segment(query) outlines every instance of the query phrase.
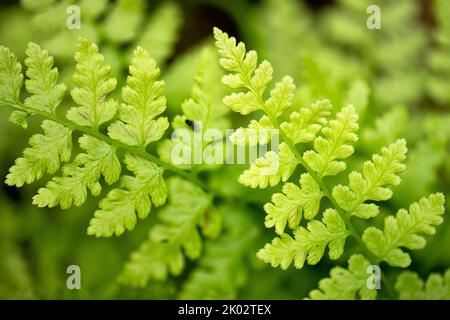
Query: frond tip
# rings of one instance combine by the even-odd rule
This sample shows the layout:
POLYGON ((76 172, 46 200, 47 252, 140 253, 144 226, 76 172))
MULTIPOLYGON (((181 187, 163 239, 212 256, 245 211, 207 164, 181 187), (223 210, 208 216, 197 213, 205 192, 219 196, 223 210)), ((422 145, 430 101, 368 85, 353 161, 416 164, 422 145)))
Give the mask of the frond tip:
POLYGON ((258 258, 275 267, 279 266, 283 269, 287 269, 293 260, 296 268, 302 269, 306 260, 311 265, 315 265, 322 259, 327 245, 329 249, 329 258, 336 259, 342 255, 344 250, 345 240, 350 234, 346 227, 344 222, 335 209, 328 209, 324 212, 322 221, 314 220, 308 222, 307 228, 299 227, 294 233, 294 239, 285 233, 276 238, 257 253, 258 258))
POLYGON ((150 142, 159 140, 162 136, 168 127, 168 121, 166 117, 155 118, 159 115, 166 109, 166 99, 163 94, 165 85, 164 81, 156 79, 160 76, 160 71, 157 67, 155 61, 143 48, 139 47, 134 52, 132 62, 129 69, 130 73, 127 79, 127 84, 122 91, 122 98, 127 103, 122 103, 119 108, 119 120, 115 122, 108 127, 108 133, 110 137, 129 145, 146 147, 150 142))
POLYGON ((403 300, 450 300, 450 268, 442 275, 437 273, 433 273, 430 275, 425 283, 418 275, 419 274, 409 271, 404 271, 398 276, 395 288, 399 294, 399 298, 403 300))
POLYGON ((385 261, 390 265, 404 268, 410 265, 411 261, 410 255, 402 250, 402 247, 413 250, 422 249, 426 244, 425 238, 418 234, 422 233, 431 235, 435 233, 435 227, 441 224, 443 220, 442 215, 444 212, 444 204, 445 200, 444 195, 440 193, 436 193, 422 199, 418 202, 413 203, 409 208, 409 212, 404 209, 400 209, 395 217, 390 215, 385 219, 383 231, 374 227, 370 227, 366 229, 362 237, 369 250, 377 256, 380 261, 385 261))
POLYGON ((114 77, 110 77, 111 69, 111 65, 105 64, 103 55, 99 53, 97 45, 82 37, 79 42, 75 56, 76 66, 76 71, 72 78, 76 86, 71 91, 72 100, 80 106, 70 108, 67 114, 67 118, 79 126, 86 126, 96 129, 102 124, 112 119, 116 112, 118 105, 117 101, 107 98, 109 94, 113 92, 116 87, 117 81, 114 77))
POLYGON ((370 218, 375 216, 379 213, 378 205, 363 203, 368 200, 381 201, 389 200, 393 193, 390 187, 399 185, 401 180, 398 175, 406 169, 404 162, 406 158, 407 147, 405 139, 400 139, 386 147, 381 148, 381 155, 374 154, 371 161, 366 161, 363 166, 362 172, 353 171, 348 175, 349 182, 348 186, 337 185, 333 189, 333 197, 342 208, 347 211, 348 216, 357 216, 361 218, 370 218))
POLYGON ((368 260, 363 255, 352 255, 348 262, 348 269, 340 267, 336 267, 331 270, 329 278, 322 279, 319 283, 319 288, 310 292, 310 298, 314 300, 353 300, 358 297, 364 300, 372 300, 376 298, 377 294, 377 289, 368 289, 367 282, 369 275, 367 271, 370 264, 368 260))

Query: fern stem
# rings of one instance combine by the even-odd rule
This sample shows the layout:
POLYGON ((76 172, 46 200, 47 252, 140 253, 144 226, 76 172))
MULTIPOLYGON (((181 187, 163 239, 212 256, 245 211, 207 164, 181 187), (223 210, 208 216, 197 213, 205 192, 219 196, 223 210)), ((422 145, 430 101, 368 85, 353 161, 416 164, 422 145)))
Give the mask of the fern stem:
POLYGON ((22 102, 18 102, 13 103, 5 100, 0 100, 4 104, 9 105, 17 109, 39 115, 45 118, 58 123, 66 127, 89 135, 105 142, 111 145, 122 149, 139 156, 158 165, 166 170, 170 171, 190 181, 205 190, 214 195, 218 195, 218 192, 214 190, 196 177, 188 172, 184 171, 169 163, 168 163, 149 153, 143 148, 128 145, 113 139, 106 135, 100 132, 90 128, 77 125, 69 120, 41 110, 24 106, 22 102))

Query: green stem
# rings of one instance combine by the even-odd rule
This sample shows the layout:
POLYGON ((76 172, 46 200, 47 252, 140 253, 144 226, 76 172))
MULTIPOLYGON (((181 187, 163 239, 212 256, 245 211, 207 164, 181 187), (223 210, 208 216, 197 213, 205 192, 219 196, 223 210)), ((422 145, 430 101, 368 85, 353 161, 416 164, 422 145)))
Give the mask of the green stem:
POLYGON ((118 148, 122 149, 139 156, 158 165, 166 170, 170 171, 190 181, 205 190, 214 195, 218 194, 217 192, 196 177, 187 172, 182 170, 171 164, 166 162, 147 152, 145 148, 141 148, 138 146, 131 146, 115 140, 104 134, 91 128, 80 126, 65 118, 59 117, 55 114, 43 111, 38 109, 26 107, 20 102, 13 103, 1 99, 0 102, 11 106, 17 109, 39 115, 52 121, 59 123, 68 128, 78 131, 96 138, 118 148))

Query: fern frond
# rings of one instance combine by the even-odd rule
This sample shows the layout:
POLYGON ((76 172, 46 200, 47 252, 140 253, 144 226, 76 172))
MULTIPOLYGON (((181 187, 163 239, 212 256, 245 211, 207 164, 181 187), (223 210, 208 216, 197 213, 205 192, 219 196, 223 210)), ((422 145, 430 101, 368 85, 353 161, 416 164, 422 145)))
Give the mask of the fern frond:
POLYGON ((179 30, 181 26, 182 20, 181 10, 175 2, 162 3, 151 16, 136 44, 136 46, 142 46, 146 51, 150 52, 153 58, 160 64, 167 60, 174 50, 175 43, 178 38, 179 30))
POLYGON ((157 79, 161 71, 157 68, 155 60, 149 56, 148 52, 139 47, 134 52, 132 62, 129 69, 130 75, 127 80, 127 86, 122 89, 122 98, 126 103, 121 104, 119 108, 119 120, 115 122, 108 127, 108 134, 111 138, 133 146, 139 146, 145 148, 149 143, 160 139, 168 127, 168 121, 166 117, 155 118, 162 113, 166 107, 166 99, 163 95, 165 82, 157 79))
POLYGON ((0 46, 0 98, 3 102, 10 103, 16 103, 19 99, 20 91, 23 84, 23 80, 22 69, 21 65, 18 61, 16 56, 7 48, 3 46, 0 46))
MULTIPOLYGON (((7 49, 2 47, 0 52, 4 57, 0 70, 2 82, 0 102, 14 107, 28 116, 36 114, 46 118, 41 124, 45 134, 36 134, 30 140, 31 147, 25 149, 22 157, 17 159, 6 179, 6 184, 20 186, 26 183, 31 183, 43 177, 46 173, 53 174, 59 170, 62 162, 69 162, 72 152, 72 137, 74 130, 81 133, 78 143, 83 152, 76 154, 72 162, 64 165, 59 176, 54 176, 33 198, 33 204, 42 207, 59 207, 66 209, 73 205, 80 206, 87 200, 88 189, 93 196, 100 196, 103 181, 109 185, 116 183, 121 176, 121 159, 117 156, 119 148, 125 155, 124 164, 133 175, 124 175, 119 186, 113 189, 101 203, 88 229, 89 235, 104 236, 120 235, 126 230, 132 230, 137 221, 136 217, 143 219, 149 214, 152 205, 159 206, 166 202, 167 192, 163 177, 164 167, 174 171, 178 169, 147 153, 145 149, 148 143, 160 139, 168 125, 166 118, 153 119, 165 110, 165 98, 162 94, 164 82, 155 80, 160 73, 153 59, 141 48, 136 49, 127 84, 123 91, 124 102, 120 107, 119 119, 108 127, 109 137, 99 130, 100 125, 110 121, 115 114, 118 102, 106 97, 115 90, 116 80, 110 77, 110 66, 106 64, 96 45, 85 39, 80 39, 75 59, 77 63, 74 81, 77 86, 71 90, 72 99, 80 106, 70 108, 65 119, 54 111, 61 101, 66 86, 57 84, 58 72, 53 66, 53 58, 36 44, 30 43, 27 50, 27 72, 26 89, 29 94, 24 103, 19 101, 22 76, 16 73, 22 70, 14 55, 7 49), (121 131, 117 127, 127 129, 121 131)), ((184 177, 202 185, 187 173, 179 172, 184 177)))
POLYGON ((269 143, 271 139, 271 135, 274 129, 274 128, 270 120, 267 116, 263 116, 258 120, 251 120, 247 128, 238 128, 230 137, 230 141, 235 144, 241 146, 249 145, 250 146, 254 146, 259 144, 263 145, 269 143))
POLYGON ((182 288, 179 299, 234 299, 237 297, 238 289, 244 285, 248 276, 248 257, 247 253, 256 240, 259 233, 257 228, 248 213, 248 208, 243 208, 227 205, 218 208, 223 216, 223 230, 218 238, 206 243, 204 252, 199 260, 196 268, 189 276, 182 288))
POLYGON ((132 230, 136 223, 136 216, 142 219, 146 218, 150 212, 152 204, 159 206, 165 203, 167 195, 167 189, 163 177, 163 169, 151 162, 127 153, 124 161, 129 171, 134 172, 134 176, 129 176, 125 175, 121 177, 121 187, 114 189, 108 193, 107 197, 100 202, 100 209, 95 212, 94 217, 90 222, 87 233, 99 237, 108 237, 114 234, 119 237, 126 230, 132 230))
POLYGON ((357 216, 361 218, 370 218, 378 215, 378 207, 374 204, 369 204, 363 203, 368 200, 383 201, 390 199, 393 193, 389 186, 396 186, 401 182, 398 174, 404 171, 407 167, 402 163, 406 158, 406 141, 402 139, 391 144, 387 147, 382 148, 381 155, 374 155, 371 161, 366 161, 363 166, 362 172, 353 171, 349 176, 349 186, 338 185, 333 188, 333 197, 342 208, 346 211, 349 216, 357 216))
POLYGON ((317 214, 319 210, 321 200, 324 196, 324 194, 311 176, 307 173, 301 175, 299 183, 300 187, 299 187, 293 183, 288 183, 284 184, 282 189, 283 193, 277 193, 272 195, 272 202, 265 204, 264 209, 266 211, 267 215, 265 219, 265 225, 267 228, 274 227, 277 234, 281 235, 284 231, 286 224, 288 224, 290 229, 296 229, 302 218, 302 216, 309 220, 313 219, 317 214))
POLYGON ((143 18, 143 13, 145 10, 145 2, 141 0, 118 0, 115 4, 108 16, 106 18, 102 30, 106 38, 114 43, 125 43, 135 38, 143 18))
POLYGON ((342 161, 338 161, 338 159, 344 159, 349 157, 354 153, 354 148, 346 143, 358 141, 358 137, 355 132, 358 130, 358 115, 355 109, 352 105, 348 105, 336 114, 336 119, 330 121, 327 126, 322 129, 323 136, 319 136, 314 139, 314 147, 315 151, 309 150, 303 154, 303 158, 308 165, 321 177, 334 175, 346 169, 346 164, 342 161))
POLYGON ((261 188, 265 188, 268 186, 275 186, 281 181, 285 182, 289 179, 299 162, 286 143, 281 143, 279 146, 279 152, 269 151, 265 153, 264 157, 256 159, 254 163, 251 164, 250 168, 244 171, 239 177, 239 182, 244 185, 254 188, 258 187, 261 188))
MULTIPOLYGON (((347 168, 346 160, 354 153, 354 147, 349 143, 358 141, 358 114, 355 107, 350 104, 342 108, 332 121, 328 119, 332 105, 325 100, 290 114, 290 121, 279 124, 277 119, 292 103, 291 97, 296 87, 285 77, 271 90, 285 93, 276 95, 281 99, 269 109, 264 94, 272 78, 272 70, 268 61, 258 64, 256 51, 246 51, 244 43, 236 43, 236 39, 215 28, 214 33, 222 67, 230 73, 223 78, 223 83, 231 89, 242 89, 224 98, 224 102, 235 112, 246 114, 259 110, 263 111, 274 128, 280 130, 281 143, 279 152, 270 151, 253 163, 239 178, 240 183, 253 188, 272 186, 289 179, 297 164, 302 165, 307 172, 302 174, 299 187, 290 182, 284 185, 282 192, 273 195, 272 202, 265 205, 267 227, 275 227, 276 233, 280 235, 258 252, 257 257, 275 267, 287 268, 293 261, 295 268, 302 268, 306 262, 311 265, 317 264, 322 258, 328 246, 330 259, 337 259, 343 255, 346 238, 350 235, 355 238, 368 258, 357 256, 351 260, 351 270, 333 269, 331 278, 322 282, 321 289, 313 294, 318 298, 355 298, 357 294, 362 298, 375 298, 376 294, 366 289, 366 267, 384 261, 395 266, 407 266, 410 262, 410 257, 399 248, 419 249, 425 245, 425 239, 416 233, 434 233, 434 227, 442 222, 444 198, 442 194, 431 195, 410 207, 410 214, 401 209, 396 217, 387 217, 384 232, 373 227, 367 228, 362 238, 350 219, 352 215, 369 219, 379 213, 378 205, 365 202, 387 200, 392 197, 392 188, 400 183, 399 174, 405 170, 406 141, 401 139, 382 149, 380 155, 374 155, 370 161, 366 161, 361 172, 354 171, 349 174, 349 186, 337 185, 332 189, 324 182, 324 177, 336 175, 347 168), (318 213, 322 197, 327 197, 333 206, 324 211, 322 220, 309 221, 306 228, 299 225, 303 212, 306 218, 311 219, 318 213), (295 144, 313 142, 314 150, 307 150, 301 155, 295 144), (283 153, 290 166, 276 166, 283 153), (284 232, 286 225, 294 229, 294 238, 284 232)), ((367 89, 364 85, 352 89, 351 95, 367 106, 367 89)), ((243 128, 240 136, 248 141, 243 128)))
POLYGON ((270 264, 274 267, 280 267, 285 270, 293 261, 295 268, 302 269, 306 260, 311 265, 316 265, 322 258, 328 245, 330 259, 337 259, 342 255, 344 250, 345 240, 351 233, 348 231, 344 222, 335 209, 328 209, 324 212, 322 221, 315 220, 309 221, 306 228, 300 227, 294 231, 294 239, 285 233, 276 238, 257 253, 258 258, 270 264))
POLYGON ((68 119, 78 125, 90 127, 97 129, 102 124, 112 119, 116 112, 118 105, 117 101, 107 98, 110 93, 114 91, 117 82, 115 78, 109 76, 111 71, 111 66, 104 63, 104 57, 98 51, 98 47, 86 39, 80 39, 75 56, 76 63, 76 71, 73 77, 73 81, 77 87, 72 89, 71 94, 73 101, 80 105, 77 107, 72 107, 67 114, 68 119))
POLYGON ((330 277, 320 280, 319 284, 319 288, 310 292, 310 298, 314 300, 353 300, 357 298, 360 298, 364 300, 372 300, 376 298, 377 294, 377 290, 368 288, 367 284, 368 274, 367 269, 371 263, 362 255, 352 255, 348 262, 348 269, 337 267, 333 268, 330 273, 330 277))
POLYGON ((332 107, 328 100, 320 100, 310 106, 311 107, 301 108, 299 112, 292 112, 289 117, 290 121, 281 123, 280 127, 288 138, 295 144, 302 143, 307 143, 312 141, 323 126, 327 124, 327 118, 330 114, 332 107))
POLYGON ((28 78, 25 82, 26 89, 32 95, 25 99, 24 105, 31 108, 36 107, 43 111, 54 113, 63 98, 66 88, 65 84, 57 84, 59 75, 57 68, 53 68, 53 58, 49 56, 47 50, 42 50, 37 44, 30 42, 27 47, 26 52, 27 57, 25 61, 27 68, 27 72, 26 73, 28 78))
POLYGON ((279 82, 277 86, 271 91, 271 98, 264 102, 262 97, 268 85, 272 79, 272 67, 269 62, 263 61, 258 65, 258 61, 257 53, 252 50, 247 52, 244 44, 241 42, 237 44, 235 37, 228 37, 228 35, 217 28, 214 28, 214 34, 220 58, 219 63, 226 71, 231 72, 222 78, 222 82, 228 87, 234 89, 247 88, 247 92, 244 91, 232 94, 224 97, 224 104, 232 110, 240 113, 244 115, 265 108, 265 102, 276 110, 271 110, 272 114, 276 114, 284 108, 289 105, 293 97, 292 93, 293 87, 292 79, 286 78, 279 82))
POLYGON ((112 146, 102 141, 87 135, 83 135, 78 141, 81 149, 85 150, 86 153, 81 153, 77 155, 73 162, 64 166, 62 171, 63 175, 60 177, 55 177, 47 183, 45 187, 39 189, 37 194, 33 198, 33 203, 39 207, 54 207, 59 205, 64 209, 68 209, 73 205, 80 206, 86 201, 88 188, 94 196, 100 195, 102 188, 99 180, 102 175, 106 182, 111 185, 116 182, 119 178, 121 170, 121 166, 116 154, 116 147, 112 146))
MULTIPOLYGON (((67 162, 70 158, 72 146, 72 130, 50 120, 46 120, 41 124, 45 134, 36 134, 30 140, 31 148, 26 148, 22 157, 17 159, 6 179, 6 184, 20 187, 25 183, 31 183, 41 178, 46 173, 55 173, 59 168, 61 162, 67 162)), ((26 89, 32 95, 25 99, 25 108, 33 108, 53 114, 61 101, 66 87, 62 84, 57 84, 58 78, 58 72, 56 68, 52 68, 53 64, 53 58, 48 56, 48 52, 41 49, 37 44, 31 43, 27 47, 26 54, 27 76, 30 78, 25 81, 26 89)), ((5 79, 5 86, 8 82, 14 86, 1 93, 1 100, 12 103, 18 103, 22 75, 19 76, 16 72, 21 70, 6 49, 4 53, 5 57, 4 63, 14 63, 8 67, 1 65, 1 78, 5 79), (10 72, 14 73, 8 76, 10 72)), ((26 118, 31 112, 16 110, 11 117, 17 117, 19 113, 23 116, 24 126, 26 128, 26 118)))
POLYGON ((426 283, 419 277, 417 273, 409 271, 404 271, 398 276, 395 288, 399 294, 399 298, 403 300, 450 300, 450 270, 448 270, 442 275, 433 272, 427 279, 426 283))
POLYGON ((160 222, 151 229, 147 240, 142 243, 139 249, 132 254, 119 278, 119 282, 139 287, 145 286, 150 279, 165 280, 169 274, 178 275, 184 269, 185 263, 184 252, 189 259, 197 259, 201 253, 202 241, 198 228, 202 226, 211 199, 198 187, 182 179, 173 177, 168 180, 169 200, 168 205, 163 208, 159 215, 160 222))
POLYGON ((23 156, 15 160, 15 165, 11 167, 5 181, 7 185, 19 187, 23 186, 25 183, 29 184, 40 179, 47 173, 54 174, 60 167, 61 162, 66 162, 70 159, 72 147, 72 131, 60 124, 49 120, 42 121, 42 128, 45 134, 36 134, 31 137, 29 142, 32 147, 24 149, 23 156))
POLYGON ((420 234, 435 234, 435 227, 441 224, 443 220, 442 215, 444 212, 444 204, 445 200, 444 195, 440 193, 436 193, 422 199, 418 202, 413 203, 409 208, 409 212, 403 208, 399 210, 396 216, 390 216, 385 219, 383 231, 374 227, 370 227, 365 230, 362 239, 372 253, 376 255, 379 261, 385 261, 390 265, 404 268, 410 265, 411 259, 408 253, 404 252, 401 247, 413 250, 422 249, 426 244, 426 240, 420 234))

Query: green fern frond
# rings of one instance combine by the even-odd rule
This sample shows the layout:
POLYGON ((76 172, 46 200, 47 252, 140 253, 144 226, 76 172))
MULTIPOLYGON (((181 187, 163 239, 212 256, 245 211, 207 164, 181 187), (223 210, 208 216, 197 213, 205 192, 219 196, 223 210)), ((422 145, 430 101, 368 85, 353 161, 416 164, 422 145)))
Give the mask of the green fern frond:
POLYGON ((153 163, 144 159, 134 156, 126 153, 124 161, 128 170, 134 173, 134 177, 125 175, 121 177, 121 187, 114 189, 108 193, 107 197, 100 202, 100 209, 95 212, 94 217, 90 222, 87 233, 99 237, 108 237, 114 234, 119 237, 126 230, 132 230, 136 223, 136 216, 142 219, 146 218, 150 212, 152 204, 159 206, 165 203, 167 195, 167 189, 162 175, 164 170, 153 163))
POLYGON ((44 111, 54 113, 63 98, 66 88, 65 84, 57 84, 59 75, 57 68, 53 68, 53 58, 49 56, 47 50, 42 50, 36 43, 29 43, 26 50, 27 57, 25 61, 27 68, 26 74, 28 78, 25 82, 26 89, 31 95, 30 97, 26 98, 24 103, 26 107, 37 107, 44 111))
POLYGON ((132 62, 130 66, 130 75, 127 79, 127 84, 122 91, 122 98, 125 103, 122 103, 119 108, 119 120, 111 124, 108 128, 108 135, 113 139, 132 146, 139 146, 144 148, 150 143, 161 139, 162 136, 168 127, 168 121, 166 117, 156 117, 163 113, 166 107, 166 99, 163 93, 165 86, 165 82, 157 79, 161 71, 157 68, 155 60, 149 56, 148 52, 139 47, 134 52, 132 62))
POLYGON ((111 66, 104 63, 104 57, 98 51, 98 47, 86 39, 80 39, 75 56, 76 66, 76 71, 73 77, 73 81, 76 87, 71 90, 72 99, 80 106, 72 107, 67 114, 68 119, 78 125, 90 127, 97 129, 102 124, 112 119, 115 114, 118 107, 118 102, 110 98, 108 100, 108 95, 112 93, 116 87, 117 80, 110 76, 111 66))
POLYGON ((395 288, 399 294, 399 298, 405 300, 450 300, 450 270, 448 270, 442 275, 433 272, 427 279, 426 283, 419 277, 417 273, 409 271, 404 271, 398 276, 395 288))
POLYGON ((60 169, 61 163, 71 161, 72 151, 72 137, 74 132, 81 132, 78 142, 82 152, 75 155, 73 160, 62 167, 61 174, 52 178, 33 198, 33 204, 42 207, 59 207, 66 209, 73 205, 80 206, 86 201, 89 190, 92 195, 99 196, 103 188, 103 181, 110 186, 120 180, 122 160, 132 175, 123 175, 119 186, 112 189, 102 201, 89 226, 87 234, 101 236, 121 235, 124 231, 133 229, 138 218, 143 219, 149 214, 152 205, 159 206, 165 204, 167 192, 163 176, 165 167, 200 185, 205 186, 189 173, 181 172, 173 166, 148 153, 145 148, 149 143, 160 139, 168 125, 166 117, 155 118, 165 110, 166 99, 163 95, 164 82, 157 80, 159 70, 154 61, 144 49, 137 48, 130 69, 130 75, 122 95, 124 102, 120 105, 118 119, 107 127, 108 135, 102 133, 101 125, 111 121, 115 115, 119 103, 107 97, 115 90, 116 80, 110 76, 110 66, 106 64, 96 45, 85 39, 80 39, 75 57, 77 63, 74 78, 75 87, 71 91, 72 99, 79 105, 68 110, 66 118, 55 112, 63 97, 65 85, 58 83, 58 71, 53 66, 53 58, 36 44, 30 43, 26 52, 27 78, 24 85, 28 93, 23 104, 19 99, 23 78, 20 65, 15 56, 7 49, 1 46, 0 54, 3 58, 0 67, 0 103, 16 107, 14 119, 21 120, 17 112, 23 113, 23 120, 32 115, 38 115, 44 118, 41 126, 45 133, 33 135, 30 140, 31 147, 25 149, 22 157, 17 159, 6 179, 6 184, 18 186, 41 179, 45 174, 54 174, 60 169))
POLYGON ((312 141, 323 126, 327 125, 327 118, 330 114, 332 107, 328 100, 321 100, 313 104, 309 107, 301 108, 299 112, 294 112, 289 115, 290 121, 281 123, 280 127, 288 138, 295 144, 302 143, 307 143, 312 141))
POLYGON ((277 185, 281 181, 285 182, 290 178, 299 162, 288 146, 284 143, 279 144, 279 152, 269 151, 265 153, 264 157, 256 159, 254 163, 251 164, 250 168, 244 171, 239 177, 239 182, 245 186, 264 188, 277 185))
POLYGON ((61 162, 66 162, 70 159, 72 148, 72 131, 60 124, 49 120, 42 121, 42 128, 45 134, 36 134, 31 137, 29 142, 32 147, 24 149, 23 157, 18 158, 15 163, 10 169, 5 182, 11 186, 22 187, 25 183, 29 184, 40 179, 47 173, 52 174, 56 173, 60 166, 61 162))
POLYGON ((353 171, 349 176, 349 186, 336 185, 333 189, 333 197, 342 208, 346 211, 349 216, 357 216, 365 219, 375 217, 378 213, 378 207, 374 204, 363 203, 368 200, 381 201, 389 200, 393 193, 389 186, 396 186, 401 182, 398 174, 404 171, 407 167, 402 163, 406 158, 406 141, 402 139, 395 142, 386 147, 382 148, 381 155, 374 155, 371 160, 364 163, 362 172, 353 171))
POLYGON ((0 46, 0 97, 4 103, 16 103, 19 99, 20 91, 23 84, 23 77, 21 64, 18 61, 16 56, 7 48, 3 46, 0 46))
POLYGON ((444 204, 445 200, 444 195, 440 193, 436 193, 422 199, 418 202, 413 203, 409 208, 409 212, 404 209, 400 209, 395 217, 391 215, 385 219, 383 231, 374 227, 370 227, 365 230, 362 239, 372 253, 375 254, 379 261, 384 261, 390 265, 404 268, 410 265, 411 259, 408 253, 404 252, 401 248, 406 248, 412 250, 422 249, 426 244, 426 239, 418 234, 426 234, 431 235, 435 233, 435 227, 441 224, 443 220, 442 215, 444 212, 444 204))
POLYGON ((146 51, 150 52, 151 56, 160 64, 167 60, 173 52, 175 43, 178 38, 179 29, 180 29, 182 21, 181 10, 175 2, 162 3, 151 16, 145 27, 143 32, 136 42, 136 46, 142 46, 146 51))
POLYGON ((141 0, 118 0, 115 4, 108 16, 106 18, 102 29, 106 38, 115 43, 122 43, 127 42, 135 38, 143 18, 143 13, 145 10, 145 2, 141 0))
POLYGON ((197 259, 200 255, 202 247, 202 240, 199 231, 205 221, 205 217, 211 204, 210 197, 193 184, 179 178, 172 178, 168 180, 169 199, 168 204, 159 213, 160 222, 155 225, 150 231, 148 239, 142 243, 139 249, 132 254, 119 278, 119 282, 135 286, 145 286, 150 279, 165 280, 169 274, 179 275, 184 268, 185 264, 184 254, 190 259, 197 259))
POLYGON ((248 259, 247 253, 256 240, 259 233, 257 228, 248 214, 248 208, 243 208, 227 205, 218 208, 223 216, 223 230, 218 238, 206 243, 204 252, 199 260, 196 268, 189 276, 182 288, 179 299, 236 299, 238 290, 244 284, 249 272, 248 259))
POLYGON ((321 200, 324 196, 324 194, 312 177, 307 172, 301 175, 299 183, 300 187, 299 187, 293 183, 288 183, 284 184, 282 189, 283 193, 277 193, 272 195, 272 203, 265 204, 264 209, 266 211, 267 215, 265 219, 265 226, 269 228, 274 227, 277 234, 282 234, 287 223, 291 229, 296 229, 302 218, 302 216, 309 220, 313 219, 317 214, 319 210, 321 200))
MULTIPOLYGON (((268 109, 264 94, 271 81, 272 70, 268 61, 258 64, 256 51, 246 51, 244 43, 236 43, 236 39, 215 28, 214 33, 222 67, 230 73, 223 78, 223 83, 232 89, 242 90, 225 97, 224 101, 233 111, 245 114, 258 110, 264 111, 268 123, 278 131, 281 139, 280 152, 270 151, 255 161, 239 178, 240 183, 253 188, 273 186, 290 178, 296 166, 300 164, 307 172, 302 174, 299 187, 291 182, 285 184, 281 193, 274 194, 271 202, 265 205, 267 227, 274 227, 278 236, 257 253, 258 258, 275 267, 287 268, 293 263, 296 268, 302 268, 306 262, 311 265, 317 264, 322 258, 328 246, 330 259, 337 259, 343 255, 346 238, 350 236, 354 237, 367 258, 358 255, 351 258, 349 271, 338 267, 332 271, 331 278, 321 281, 320 290, 311 294, 313 298, 353 298, 374 299, 377 292, 368 290, 366 283, 367 278, 366 267, 385 261, 390 265, 406 267, 410 262, 409 255, 399 248, 420 249, 425 245, 425 239, 417 233, 432 234, 442 221, 444 198, 442 194, 433 194, 410 206, 410 214, 405 210, 400 210, 396 217, 386 217, 384 232, 369 226, 361 237, 351 220, 352 216, 368 219, 378 215, 379 209, 376 204, 366 202, 388 200, 394 195, 391 189, 400 183, 399 174, 405 170, 406 140, 400 139, 381 149, 381 155, 374 154, 371 161, 366 161, 361 172, 354 171, 349 174, 349 186, 338 185, 331 189, 323 178, 343 172, 347 167, 346 161, 354 152, 354 147, 348 143, 358 141, 358 114, 352 104, 344 107, 335 115, 335 119, 329 120, 331 105, 327 100, 317 102, 309 108, 303 108, 290 114, 290 122, 279 123, 277 118, 292 105, 291 94, 279 94, 281 103, 268 109), (322 219, 307 222, 306 227, 299 226, 303 213, 308 220, 314 218, 320 208, 322 198, 327 198, 332 206, 324 211, 322 219), (314 150, 306 150, 302 155, 296 147, 296 143, 306 143, 313 141, 314 150), (295 230, 293 238, 285 232, 286 225, 295 230)), ((282 80, 272 91, 282 87, 293 89, 278 90, 292 93, 295 87, 290 80, 282 80)), ((362 98, 366 90, 361 87, 352 95, 367 105, 367 99, 362 98)), ((246 137, 242 128, 240 136, 246 137)))
POLYGON ((346 142, 354 142, 358 140, 358 136, 354 133, 358 130, 358 115, 354 107, 350 105, 343 108, 340 112, 336 114, 336 119, 330 121, 327 126, 322 129, 323 136, 319 136, 314 139, 314 147, 315 151, 311 150, 305 152, 303 156, 306 163, 321 177, 334 175, 346 169, 346 164, 342 161, 338 161, 338 159, 344 159, 349 157, 354 153, 354 148, 346 142))
POLYGON ((368 288, 367 284, 368 274, 367 270, 370 264, 368 260, 363 255, 352 255, 348 262, 348 269, 337 267, 333 268, 330 273, 330 277, 320 280, 319 284, 319 288, 310 292, 310 298, 314 300, 353 300, 357 298, 364 300, 372 300, 376 298, 377 294, 377 290, 368 288))
MULTIPOLYGON (((6 180, 6 184, 20 187, 25 183, 31 183, 41 178, 46 173, 55 173, 59 168, 61 162, 66 162, 70 159, 72 144, 71 130, 53 121, 47 120, 42 123, 44 134, 36 134, 30 140, 31 148, 25 149, 23 157, 16 160, 16 164, 11 168, 6 180)), ((54 114, 63 97, 66 88, 64 84, 57 84, 58 78, 58 71, 53 66, 53 58, 49 57, 47 51, 41 49, 36 43, 30 43, 26 51, 27 57, 26 61, 28 78, 25 82, 26 89, 32 95, 25 99, 24 108, 31 109, 36 106, 38 110, 54 114)), ((22 80, 21 66, 7 48, 0 48, 4 65, 0 66, 0 71, 3 87, 0 98, 7 103, 18 103, 22 80)), ((26 128, 26 117, 30 116, 30 111, 15 110, 12 117, 16 117, 21 114, 26 128)))
POLYGON ((322 258, 328 245, 330 259, 338 259, 344 252, 345 239, 351 234, 347 229, 345 223, 335 209, 328 209, 324 212, 322 221, 315 220, 309 221, 306 228, 300 227, 294 231, 294 239, 285 233, 274 239, 271 244, 266 244, 264 248, 257 253, 258 258, 275 267, 279 266, 283 269, 287 269, 293 260, 296 268, 302 269, 306 260, 311 265, 316 265, 322 258))
POLYGON ((40 188, 37 194, 33 198, 33 204, 42 207, 54 207, 59 205, 63 209, 68 209, 73 205, 80 206, 86 201, 88 188, 94 196, 100 195, 102 188, 99 180, 102 175, 106 182, 111 185, 119 179, 121 170, 121 166, 116 154, 116 148, 102 141, 87 135, 83 135, 78 141, 81 149, 85 150, 86 153, 81 153, 77 155, 73 162, 64 166, 62 170, 62 176, 53 178, 48 182, 44 188, 40 188))

